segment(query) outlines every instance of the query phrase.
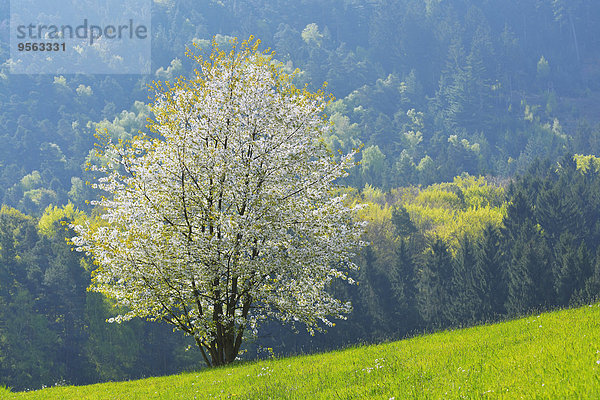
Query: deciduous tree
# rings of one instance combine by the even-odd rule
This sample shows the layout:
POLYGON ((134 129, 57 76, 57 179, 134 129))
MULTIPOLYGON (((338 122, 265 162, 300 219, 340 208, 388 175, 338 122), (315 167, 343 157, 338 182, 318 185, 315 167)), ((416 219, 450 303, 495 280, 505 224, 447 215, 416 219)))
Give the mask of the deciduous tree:
POLYGON ((103 210, 101 223, 75 226, 78 236, 72 238, 79 250, 91 253, 97 265, 91 289, 105 294, 129 310, 114 319, 118 322, 138 316, 168 322, 195 338, 207 364, 215 366, 232 362, 238 356, 244 335, 249 331, 255 332, 259 321, 273 316, 285 322, 306 324, 310 331, 320 326, 319 322, 330 325, 329 317, 343 317, 351 306, 334 298, 325 290, 334 279, 353 281, 345 274, 356 267, 351 259, 361 243, 362 224, 353 220, 355 208, 335 193, 335 183, 353 164, 353 152, 336 161, 328 151, 323 138, 330 125, 323 113, 328 97, 320 90, 314 93, 294 87, 293 77, 284 73, 269 53, 257 51, 259 40, 240 43, 233 42, 230 53, 221 52, 215 42, 209 60, 190 53, 200 66, 193 78, 156 84, 156 96, 151 108, 155 119, 148 125, 153 134, 141 134, 127 143, 108 144, 102 151, 109 161, 106 167, 96 167, 107 174, 93 184, 107 195, 95 204, 103 210))

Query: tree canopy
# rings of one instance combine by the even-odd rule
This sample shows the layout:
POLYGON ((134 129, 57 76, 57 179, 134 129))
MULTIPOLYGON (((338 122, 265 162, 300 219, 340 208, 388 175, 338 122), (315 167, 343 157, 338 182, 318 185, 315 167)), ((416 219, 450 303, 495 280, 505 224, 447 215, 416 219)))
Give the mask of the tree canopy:
POLYGON ((200 67, 192 79, 179 78, 174 82, 157 83, 155 100, 151 107, 154 117, 149 126, 152 133, 138 135, 128 142, 110 143, 98 150, 108 163, 92 167, 107 174, 93 185, 108 194, 96 203, 103 211, 100 223, 74 226, 78 234, 73 240, 80 250, 91 254, 99 266, 94 275, 91 288, 113 298, 128 310, 114 318, 117 322, 137 316, 165 320, 195 338, 209 365, 220 365, 236 360, 247 327, 254 333, 259 322, 270 316, 284 321, 305 323, 310 331, 321 322, 331 326, 328 316, 341 317, 350 310, 350 305, 334 298, 325 290, 334 279, 349 280, 346 273, 355 268, 352 258, 359 247, 362 224, 353 220, 356 208, 346 204, 343 195, 335 195, 335 181, 347 174, 346 170, 353 166, 353 151, 337 161, 326 148, 324 136, 330 127, 323 112, 328 100, 323 90, 312 92, 294 87, 293 76, 286 74, 269 53, 258 51, 259 41, 251 39, 240 44, 234 40, 228 53, 220 50, 216 42, 208 59, 190 52, 200 67))

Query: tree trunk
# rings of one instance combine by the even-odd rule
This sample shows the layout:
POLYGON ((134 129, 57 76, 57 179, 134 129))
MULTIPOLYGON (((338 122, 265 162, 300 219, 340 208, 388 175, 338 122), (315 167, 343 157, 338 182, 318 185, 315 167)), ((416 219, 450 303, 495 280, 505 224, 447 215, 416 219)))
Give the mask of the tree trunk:
MULTIPOLYGON (((217 302, 214 306, 213 317, 216 327, 215 337, 211 342, 209 346, 204 345, 198 338, 196 342, 202 352, 204 360, 208 367, 216 367, 226 365, 232 363, 238 355, 241 347, 245 325, 240 325, 236 326, 234 321, 223 324, 223 305, 217 302), (207 348, 210 358, 206 355, 205 348, 207 348)), ((248 316, 253 299, 249 296, 245 296, 241 306, 242 316, 244 319, 248 316)), ((235 314, 233 310, 231 317, 235 314)))

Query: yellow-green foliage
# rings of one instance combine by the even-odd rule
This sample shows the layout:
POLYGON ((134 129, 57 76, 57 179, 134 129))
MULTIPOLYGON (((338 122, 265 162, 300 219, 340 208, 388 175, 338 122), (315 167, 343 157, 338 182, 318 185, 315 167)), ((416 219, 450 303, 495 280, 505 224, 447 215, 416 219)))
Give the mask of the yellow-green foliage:
MULTIPOLYGON (((33 217, 24 214, 18 210, 14 208, 6 206, 7 205, 3 205, 0 209, 0 215, 10 220, 19 221, 17 222, 26 221, 32 221, 33 217)), ((15 227, 18 227, 19 223, 14 223, 15 227)))
POLYGON ((444 186, 448 184, 439 184, 431 186, 427 189, 419 193, 416 199, 416 203, 425 205, 429 207, 437 208, 456 209, 463 209, 463 200, 459 198, 458 194, 451 191, 444 190, 444 186))
POLYGON ((600 399, 600 306, 594 305, 576 309, 536 315, 500 324, 439 333, 381 345, 354 348, 324 354, 280 359, 238 365, 173 376, 118 383, 109 383, 78 387, 56 387, 28 393, 1 393, 5 399, 195 399, 375 399, 557 399, 600 399))
POLYGON ((446 208, 456 210, 464 210, 489 206, 494 207, 500 207, 503 202, 504 192, 502 188, 496 187, 491 185, 482 177, 475 177, 467 175, 454 178, 453 182, 436 184, 432 185, 421 191, 411 203, 436 208, 446 208))
MULTIPOLYGON (((25 242, 24 236, 26 235, 29 225, 34 223, 33 218, 22 213, 18 210, 14 208, 3 205, 0 209, 0 218, 3 223, 2 228, 9 236, 12 234, 15 247, 22 246, 25 242)), ((20 257, 17 253, 16 259, 20 259, 20 257)), ((0 288, 3 284, 0 280, 0 288)), ((0 248, 1 250, 1 243, 0 248)))
POLYGON ((361 217, 369 222, 366 239, 375 242, 389 237, 394 232, 390 221, 393 206, 404 206, 418 230, 427 236, 438 236, 445 240, 454 247, 458 244, 458 240, 465 235, 472 239, 476 238, 487 224, 499 227, 506 212, 503 188, 493 186, 482 177, 475 177, 466 175, 454 178, 453 182, 436 184, 430 186, 424 189, 414 188, 405 188, 393 189, 387 197, 382 191, 368 185, 363 189, 362 197, 367 206, 361 213, 361 217))
POLYGON ((592 155, 575 155, 574 158, 577 164, 577 169, 583 173, 587 173, 588 171, 592 169, 596 172, 600 172, 600 158, 596 157, 592 155))
POLYGON ((465 235, 474 240, 487 224, 499 227, 505 214, 505 206, 503 202, 504 194, 502 188, 492 186, 482 177, 463 176, 455 178, 453 182, 432 185, 420 192, 413 201, 404 204, 416 227, 427 235, 440 237, 454 247, 458 244, 458 240, 465 235))
POLYGON ((391 219, 392 211, 390 206, 386 204, 382 206, 376 203, 370 202, 363 202, 364 207, 359 211, 359 216, 362 220, 366 220, 370 223, 383 223, 391 219))
POLYGON ((386 203, 385 195, 382 190, 376 187, 367 184, 363 190, 362 193, 363 200, 368 203, 375 203, 382 206, 386 203))
POLYGON ((444 227, 442 226, 450 224, 454 219, 457 212, 449 208, 424 206, 419 204, 408 203, 404 205, 416 227, 421 231, 427 233, 438 233, 444 227))
POLYGON ((391 221, 392 211, 392 207, 385 202, 385 196, 381 190, 367 185, 363 191, 362 201, 363 207, 358 213, 358 217, 363 220, 369 222, 363 238, 366 242, 371 244, 374 250, 376 251, 381 262, 392 262, 395 237, 393 225, 391 221))
POLYGON ((387 243, 394 240, 393 233, 393 228, 391 222, 392 208, 386 203, 385 194, 378 188, 366 185, 362 192, 362 200, 363 208, 359 211, 358 216, 361 219, 368 222, 368 228, 365 234, 366 241, 371 243, 377 247, 385 248, 387 243))
POLYGON ((456 186, 460 189, 463 195, 465 207, 483 207, 487 206, 494 207, 502 207, 504 200, 504 189, 488 184, 484 177, 480 177, 476 178, 472 176, 465 176, 455 177, 453 183, 456 186))
POLYGON ((68 203, 66 206, 58 207, 50 205, 46 208, 38 223, 38 232, 42 235, 48 237, 54 237, 58 232, 63 222, 68 223, 76 222, 79 223, 85 218, 85 214, 81 211, 75 209, 72 203, 68 203))
POLYGON ((455 211, 439 208, 425 208, 417 206, 408 206, 407 210, 418 228, 423 229, 430 235, 434 235, 442 238, 453 247, 457 245, 460 238, 465 236, 475 240, 478 236, 488 224, 499 227, 505 214, 505 208, 494 208, 488 206, 455 211))

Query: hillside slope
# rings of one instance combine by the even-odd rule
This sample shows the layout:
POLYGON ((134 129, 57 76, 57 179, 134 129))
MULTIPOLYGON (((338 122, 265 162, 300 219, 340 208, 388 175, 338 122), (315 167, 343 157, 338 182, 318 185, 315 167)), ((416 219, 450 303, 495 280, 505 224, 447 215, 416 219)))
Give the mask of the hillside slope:
POLYGON ((28 393, 3 393, 0 388, 0 397, 10 399, 199 399, 222 398, 251 399, 396 399, 447 398, 600 398, 600 304, 580 308, 536 315, 508 322, 453 331, 446 331, 391 343, 347 349, 330 353, 250 363, 193 373, 121 383, 109 383, 78 387, 56 387, 28 393))

